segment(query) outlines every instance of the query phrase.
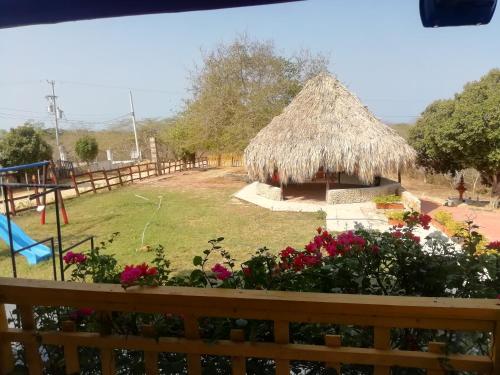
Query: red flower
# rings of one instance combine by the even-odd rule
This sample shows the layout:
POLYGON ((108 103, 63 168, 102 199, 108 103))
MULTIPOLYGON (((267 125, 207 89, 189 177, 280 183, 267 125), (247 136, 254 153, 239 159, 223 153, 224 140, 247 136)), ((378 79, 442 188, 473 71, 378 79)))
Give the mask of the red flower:
POLYGON ((135 265, 126 265, 124 269, 120 275, 120 281, 122 285, 128 286, 132 285, 138 281, 142 278, 145 279, 150 278, 157 275, 158 271, 156 267, 149 267, 146 263, 142 263, 142 264, 134 266, 135 265))
POLYGON ((247 277, 251 277, 252 273, 252 269, 251 268, 247 266, 248 267, 242 267, 242 270, 245 276, 247 277))
POLYGON ((492 241, 486 245, 486 248, 492 250, 496 250, 500 251, 500 241, 492 241))
POLYGON ((122 272, 120 276, 120 280, 121 284, 126 285, 130 285, 134 283, 142 276, 142 272, 140 267, 137 267, 133 265, 126 265, 123 272, 122 272))
POLYGON ((73 253, 72 251, 68 251, 64 256, 63 259, 66 264, 78 264, 83 263, 87 260, 87 256, 85 254, 81 253, 73 253))
POLYGON ((380 247, 378 245, 374 244, 371 249, 374 254, 378 254, 380 251, 380 247))
POLYGON ((222 265, 218 263, 214 265, 211 270, 215 273, 217 279, 224 281, 224 280, 228 279, 232 275, 230 271, 225 267, 222 265))
POLYGON ((425 229, 429 229, 430 227, 429 225, 432 219, 429 215, 425 214, 420 214, 419 217, 419 222, 421 226, 425 229))
POLYGON ((282 260, 287 258, 295 254, 296 252, 296 250, 295 249, 291 247, 287 247, 280 252, 280 256, 282 260))
POLYGON ((402 238, 403 234, 400 230, 397 230, 391 233, 391 235, 395 238, 402 238))
POLYGON ((77 321, 81 319, 89 316, 93 314, 95 310, 91 308, 85 307, 72 311, 69 316, 70 318, 71 319, 77 321))
POLYGON ((318 250, 318 245, 314 242, 312 242, 305 246, 305 248, 306 251, 311 253, 316 252, 317 248, 318 250))

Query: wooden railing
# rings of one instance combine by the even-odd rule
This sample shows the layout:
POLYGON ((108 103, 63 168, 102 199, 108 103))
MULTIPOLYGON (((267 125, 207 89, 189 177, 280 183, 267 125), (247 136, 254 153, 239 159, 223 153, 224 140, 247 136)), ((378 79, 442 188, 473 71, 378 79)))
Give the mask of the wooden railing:
POLYGON ((207 158, 207 162, 210 167, 243 167, 243 154, 222 154, 220 155, 209 155, 207 158))
POLYGON ((245 357, 274 359, 277 375, 289 374, 290 360, 325 362, 334 368, 342 364, 374 365, 375 374, 389 374, 391 366, 397 366, 427 369, 429 374, 445 374, 447 369, 469 371, 481 374, 500 374, 500 344, 496 341, 500 335, 500 307, 496 300, 401 297, 330 294, 176 287, 132 288, 125 291, 118 285, 65 283, 59 282, 0 278, 0 368, 5 374, 11 367, 11 342, 23 343, 30 374, 40 374, 43 365, 39 345, 63 346, 67 373, 79 373, 78 347, 90 347, 100 349, 103 374, 112 374, 114 370, 113 349, 144 351, 146 373, 158 374, 158 353, 163 352, 186 353, 189 374, 201 374, 201 354, 232 357, 233 375, 245 374, 245 357), (111 311, 179 314, 183 316, 185 338, 171 337, 124 336, 74 331, 74 325, 62 323, 61 331, 36 331, 33 306, 55 306, 90 307, 101 312, 111 311), (427 352, 391 349, 390 328, 407 328, 491 332, 492 338, 491 356, 448 354, 442 343, 429 343, 427 352), (307 345, 290 342, 290 322, 325 323, 344 325, 370 326, 374 328, 373 348, 343 346, 341 336, 325 335, 325 345, 307 345), (222 317, 274 321, 274 342, 247 342, 241 330, 233 329, 227 339, 210 342, 199 338, 198 320, 205 317, 222 317), (1 311, 4 303, 17 304, 23 328, 9 328, 1 311))
POLYGON ((99 190, 104 189, 110 190, 115 186, 122 186, 127 183, 131 183, 151 177, 199 168, 205 168, 209 166, 206 158, 198 158, 193 161, 187 161, 179 160, 175 161, 147 162, 129 166, 125 166, 113 169, 96 171, 90 171, 83 173, 71 175, 72 184, 77 196, 91 192, 95 193, 99 190))

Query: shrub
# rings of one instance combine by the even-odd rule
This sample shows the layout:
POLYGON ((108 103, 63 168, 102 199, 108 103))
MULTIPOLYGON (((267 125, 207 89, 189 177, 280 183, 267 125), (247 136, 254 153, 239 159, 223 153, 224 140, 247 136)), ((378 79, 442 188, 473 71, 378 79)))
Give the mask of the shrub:
POLYGON ((434 215, 434 219, 439 223, 443 225, 452 236, 460 236, 465 229, 466 229, 464 223, 460 222, 454 220, 452 214, 448 212, 444 211, 437 211, 434 215))
POLYGON ((385 195, 383 196, 378 196, 373 199, 373 202, 378 203, 397 203, 401 202, 401 197, 397 195, 385 195))
POLYGON ((400 210, 393 210, 385 213, 385 214, 388 219, 395 220, 400 220, 402 221, 404 217, 404 211, 400 210))
MULTIPOLYGON (((435 239, 422 240, 413 232, 418 226, 428 227, 430 217, 413 212, 405 212, 403 216, 405 224, 383 232, 360 228, 335 235, 319 227, 311 240, 301 249, 287 247, 276 254, 265 248, 258 249, 253 256, 236 266, 236 262, 224 247, 222 237, 210 240, 207 249, 193 259, 194 270, 189 273, 171 276, 164 248, 159 247, 150 265, 119 266, 112 256, 102 254, 102 247, 79 256, 71 255, 67 260, 72 282, 92 281, 96 282, 121 283, 124 288, 163 285, 175 285, 208 288, 224 288, 383 295, 479 298, 495 298, 500 290, 500 264, 497 253, 476 254, 474 250, 479 239, 474 225, 469 222, 467 235, 463 239, 463 251, 456 251, 453 244, 435 239)), ((158 336, 182 337, 183 333, 183 317, 170 314, 114 313, 108 316, 95 313, 90 305, 88 309, 49 308, 38 307, 37 323, 41 330, 60 329, 61 322, 67 319, 75 320, 79 331, 98 331, 105 328, 107 334, 139 334, 143 324, 153 324, 158 336)), ((393 329, 390 334, 392 347, 408 350, 423 350, 431 340, 446 342, 451 353, 488 354, 489 333, 454 333, 439 330, 393 329)), ((371 346, 373 333, 370 328, 325 324, 295 323, 290 326, 290 339, 292 343, 321 344, 325 334, 341 334, 344 345, 367 347, 371 346)), ((227 339, 231 328, 242 328, 251 341, 273 341, 273 330, 271 322, 224 318, 200 319, 200 337, 206 340, 227 339)), ((117 373, 144 373, 144 361, 141 354, 122 351, 118 353, 117 373)), ((165 353, 160 356, 159 365, 165 373, 187 373, 185 356, 174 353, 165 353)), ((230 374, 230 359, 203 355, 204 374, 230 374)), ((96 373, 100 365, 97 351, 80 347, 82 373, 96 373)), ((57 347, 49 347, 46 353, 46 366, 50 373, 60 373, 63 367, 63 351, 57 347)), ((247 362, 247 374, 273 374, 273 362, 249 358, 247 362)), ((322 363, 292 362, 292 373, 324 374, 326 370, 322 363)), ((359 366, 343 366, 343 374, 371 374, 371 368, 359 366)), ((392 374, 408 374, 410 370, 393 368, 392 374)), ((490 243, 489 247, 496 249, 500 244, 490 243)), ((409 373, 421 374, 418 370, 409 373)))

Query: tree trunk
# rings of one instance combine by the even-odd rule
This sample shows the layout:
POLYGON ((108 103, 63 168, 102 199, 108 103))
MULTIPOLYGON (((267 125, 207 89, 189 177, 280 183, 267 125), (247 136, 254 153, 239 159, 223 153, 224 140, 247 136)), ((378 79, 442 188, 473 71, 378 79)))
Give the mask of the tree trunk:
POLYGON ((500 173, 492 175, 491 180, 491 195, 492 197, 496 196, 500 196, 500 173))

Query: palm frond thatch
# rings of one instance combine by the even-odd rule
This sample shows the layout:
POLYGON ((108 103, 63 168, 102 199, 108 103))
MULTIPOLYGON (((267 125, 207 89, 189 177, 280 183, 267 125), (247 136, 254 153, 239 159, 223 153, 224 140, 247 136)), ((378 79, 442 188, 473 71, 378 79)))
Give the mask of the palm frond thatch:
POLYGON ((302 90, 283 111, 255 136, 245 150, 244 154, 245 164, 250 177, 255 180, 264 181, 277 170, 283 182, 295 182, 300 183, 310 180, 316 173, 320 167, 332 172, 343 172, 357 176, 366 183, 371 183, 375 176, 382 176, 402 170, 413 164, 416 154, 406 141, 393 130, 378 120, 360 101, 357 97, 346 89, 337 79, 326 73, 322 73, 307 82, 302 90))

